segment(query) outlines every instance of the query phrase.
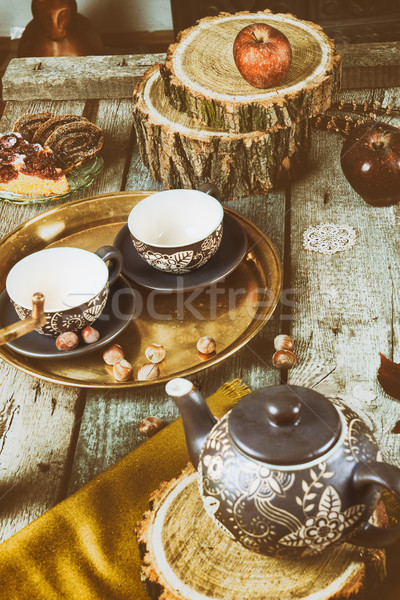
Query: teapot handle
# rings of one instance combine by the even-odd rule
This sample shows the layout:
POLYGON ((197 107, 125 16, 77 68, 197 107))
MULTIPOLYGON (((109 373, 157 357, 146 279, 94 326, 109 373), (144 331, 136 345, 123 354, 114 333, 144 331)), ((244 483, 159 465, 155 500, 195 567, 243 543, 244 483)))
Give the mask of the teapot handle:
MULTIPOLYGON (((389 464, 376 461, 364 464, 359 464, 355 469, 353 473, 353 482, 357 490, 369 485, 377 485, 385 488, 394 494, 400 502, 400 469, 389 464)), ((381 548, 388 546, 400 539, 400 525, 388 529, 384 529, 368 523, 364 529, 359 532, 349 540, 350 543, 361 546, 381 548)))

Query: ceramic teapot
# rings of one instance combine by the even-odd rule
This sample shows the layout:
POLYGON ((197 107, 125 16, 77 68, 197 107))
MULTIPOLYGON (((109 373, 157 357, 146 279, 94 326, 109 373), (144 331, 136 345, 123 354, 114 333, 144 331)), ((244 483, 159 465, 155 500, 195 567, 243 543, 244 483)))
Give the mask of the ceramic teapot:
POLYGON ((341 401, 328 399, 314 390, 296 386, 281 385, 263 389, 244 397, 219 422, 211 413, 207 405, 190 381, 178 378, 170 381, 166 387, 167 394, 175 400, 181 412, 190 459, 198 471, 199 489, 207 513, 225 533, 249 549, 262 554, 299 558, 313 555, 346 541, 362 546, 385 547, 400 538, 400 526, 392 529, 381 529, 368 522, 379 500, 382 486, 400 496, 400 469, 382 462, 377 443, 364 421, 341 401))

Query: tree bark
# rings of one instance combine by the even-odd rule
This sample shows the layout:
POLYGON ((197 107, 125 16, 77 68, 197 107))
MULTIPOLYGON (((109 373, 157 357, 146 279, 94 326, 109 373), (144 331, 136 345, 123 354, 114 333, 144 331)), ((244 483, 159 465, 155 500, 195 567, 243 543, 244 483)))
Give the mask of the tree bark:
POLYGON ((309 146, 309 122, 306 118, 290 127, 283 128, 275 127, 266 132, 258 131, 243 133, 234 133, 203 125, 172 107, 165 94, 164 84, 160 74, 160 67, 157 65, 149 69, 135 88, 133 114, 142 161, 149 168, 154 179, 161 182, 167 188, 195 188, 205 182, 211 181, 219 188, 222 200, 227 200, 265 193, 278 183, 282 176, 294 177, 300 172, 304 172, 307 166, 309 146))

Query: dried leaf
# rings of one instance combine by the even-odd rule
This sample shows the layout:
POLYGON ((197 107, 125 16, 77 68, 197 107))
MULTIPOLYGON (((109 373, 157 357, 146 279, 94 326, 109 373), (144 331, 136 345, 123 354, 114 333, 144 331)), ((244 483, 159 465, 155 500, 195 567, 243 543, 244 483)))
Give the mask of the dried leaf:
POLYGON ((394 427, 393 428, 391 433, 398 434, 400 433, 400 421, 397 421, 394 427))
POLYGON ((380 384, 386 393, 392 397, 396 399, 400 400, 400 363, 395 363, 386 358, 382 353, 378 353, 380 354, 381 362, 378 372, 377 378, 380 384))

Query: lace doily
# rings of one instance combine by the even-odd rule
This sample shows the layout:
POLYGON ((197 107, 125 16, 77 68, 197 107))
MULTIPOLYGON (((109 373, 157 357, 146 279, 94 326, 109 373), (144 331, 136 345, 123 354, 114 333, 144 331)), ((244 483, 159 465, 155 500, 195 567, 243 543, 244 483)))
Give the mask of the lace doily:
POLYGON ((346 225, 339 225, 332 223, 323 223, 317 226, 312 226, 303 232, 303 245, 305 249, 316 252, 329 255, 348 250, 352 248, 355 242, 357 236, 357 232, 352 226, 346 225))

